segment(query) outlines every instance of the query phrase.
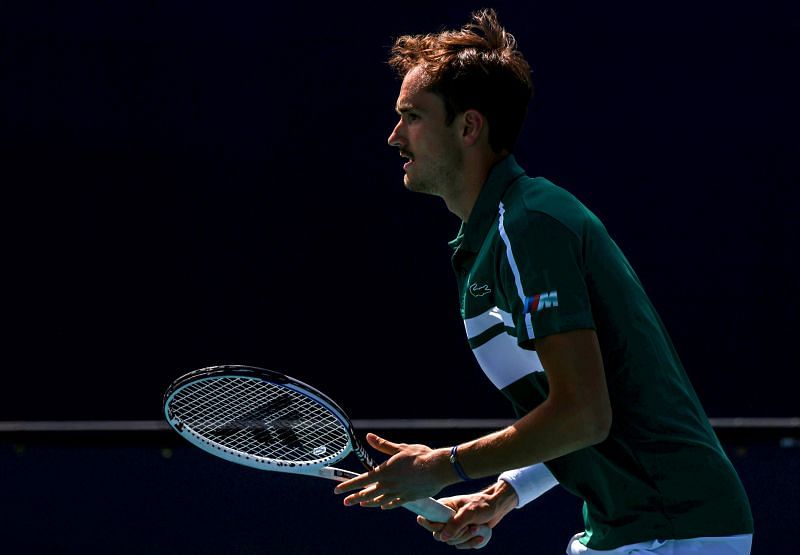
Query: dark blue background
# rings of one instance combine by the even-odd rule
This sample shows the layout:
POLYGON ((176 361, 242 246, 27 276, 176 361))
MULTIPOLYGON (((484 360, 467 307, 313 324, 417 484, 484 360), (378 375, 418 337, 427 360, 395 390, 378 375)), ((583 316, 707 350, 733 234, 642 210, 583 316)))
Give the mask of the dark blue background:
POLYGON ((384 62, 394 36, 462 25, 472 9, 493 5, 531 63, 536 94, 516 155, 524 167, 571 190, 601 217, 634 265, 669 329, 710 416, 796 416, 798 302, 797 223, 800 21, 797 3, 731 2, 663 3, 534 2, 350 3, 268 5, 264 3, 85 1, 5 3, 0 14, 0 173, 4 187, 5 382, 0 391, 0 419, 160 418, 160 394, 178 373, 214 363, 246 363, 278 369, 310 382, 338 399, 353 417, 509 417, 505 403, 482 376, 464 341, 446 243, 459 225, 439 200, 404 191, 400 157, 384 143, 395 121, 393 107, 399 85, 384 62))
MULTIPOLYGON (((365 553, 446 555, 458 552, 432 540, 429 534, 415 524, 413 515, 402 509, 387 512, 341 506, 342 497, 332 494, 333 481, 270 473, 232 464, 200 451, 173 434, 133 441, 119 433, 116 443, 79 436, 65 445, 64 441, 0 437, 0 465, 4 470, 3 501, 0 505, 4 553, 115 554, 238 554, 291 553, 326 554, 365 553)), ((780 448, 777 438, 722 441, 747 490, 755 517, 754 555, 772 554, 786 547, 785 533, 796 525, 800 462, 796 447, 780 448)), ((563 553, 570 536, 582 529, 581 502, 558 486, 520 511, 511 512, 495 531, 492 541, 482 554, 526 553, 548 555, 563 553)), ((488 479, 445 489, 443 496, 471 492, 492 481, 488 479)), ((441 429, 436 433, 442 444, 466 438, 441 429)), ((407 440, 415 433, 393 431, 394 435, 407 440)))

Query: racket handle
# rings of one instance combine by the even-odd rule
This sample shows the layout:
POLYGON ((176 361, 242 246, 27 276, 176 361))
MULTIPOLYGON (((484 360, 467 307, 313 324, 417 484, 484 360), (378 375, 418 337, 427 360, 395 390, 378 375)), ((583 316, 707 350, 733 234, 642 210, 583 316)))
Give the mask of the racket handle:
MULTIPOLYGON (((447 522, 456 511, 432 498, 428 498, 410 502, 402 505, 405 508, 419 515, 432 522, 438 522, 440 523, 447 522)), ((474 549, 479 549, 487 545, 492 535, 492 529, 485 525, 481 525, 478 530, 474 535, 483 537, 482 542, 474 549)))
MULTIPOLYGON (((414 501, 401 505, 405 508, 419 515, 432 522, 443 523, 448 521, 455 512, 449 507, 432 498, 424 498, 419 500, 414 501)), ((318 470, 319 476, 338 481, 345 481, 359 476, 359 474, 352 471, 329 467, 326 467, 318 470)), ((487 545, 492 536, 492 529, 485 525, 481 525, 474 536, 481 536, 484 540, 474 549, 479 549, 487 545)))
POLYGON ((444 523, 448 521, 455 512, 451 508, 431 498, 421 499, 404 504, 403 507, 419 515, 432 522, 444 523))

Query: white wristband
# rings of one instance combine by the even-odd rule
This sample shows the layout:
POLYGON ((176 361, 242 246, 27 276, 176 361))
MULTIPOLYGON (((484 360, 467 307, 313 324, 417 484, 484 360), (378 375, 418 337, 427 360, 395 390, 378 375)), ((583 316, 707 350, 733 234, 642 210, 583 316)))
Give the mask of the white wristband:
POLYGON ((544 464, 540 463, 535 465, 503 472, 498 478, 508 483, 515 491, 519 500, 516 508, 520 508, 537 498, 559 483, 544 464))

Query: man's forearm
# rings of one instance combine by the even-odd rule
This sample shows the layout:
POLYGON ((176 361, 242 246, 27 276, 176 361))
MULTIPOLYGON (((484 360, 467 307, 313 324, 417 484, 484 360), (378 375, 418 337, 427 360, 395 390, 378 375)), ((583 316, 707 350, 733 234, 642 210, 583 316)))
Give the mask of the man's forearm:
POLYGON ((461 466, 470 477, 477 478, 495 475, 509 469, 527 466, 550 460, 603 441, 607 437, 611 425, 612 413, 598 339, 594 330, 581 329, 536 339, 536 348, 547 376, 549 389, 548 398, 511 426, 459 446, 458 453, 461 466))
POLYGON ((608 431, 606 426, 596 421, 591 410, 577 410, 573 404, 554 402, 550 398, 511 426, 477 439, 459 445, 458 454, 460 462, 465 472, 472 478, 478 478, 496 475, 508 469, 528 466, 556 458, 577 450, 601 442, 606 436, 608 431))

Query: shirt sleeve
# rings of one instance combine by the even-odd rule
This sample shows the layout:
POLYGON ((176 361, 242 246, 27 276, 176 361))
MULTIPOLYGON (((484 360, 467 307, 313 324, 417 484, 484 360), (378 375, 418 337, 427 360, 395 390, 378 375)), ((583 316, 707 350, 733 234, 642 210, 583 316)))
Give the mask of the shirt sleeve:
POLYGON ((507 265, 503 281, 507 286, 506 295, 509 301, 519 344, 524 347, 536 338, 577 329, 595 329, 584 268, 582 236, 549 215, 541 212, 526 212, 524 216, 500 222, 500 232, 505 245, 507 265))
POLYGON ((520 508, 534 500, 559 483, 549 470, 543 463, 503 472, 498 478, 508 483, 515 491, 518 497, 518 503, 516 508, 520 508))

